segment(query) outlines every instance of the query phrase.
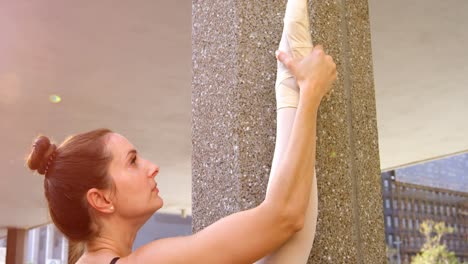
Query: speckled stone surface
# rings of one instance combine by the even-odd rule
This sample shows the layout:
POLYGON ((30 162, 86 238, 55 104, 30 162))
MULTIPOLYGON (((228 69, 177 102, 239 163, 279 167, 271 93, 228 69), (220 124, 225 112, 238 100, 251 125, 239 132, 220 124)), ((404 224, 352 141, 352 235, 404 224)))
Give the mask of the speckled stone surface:
MULTIPOLYGON (((192 46, 193 52, 192 111, 193 229, 196 232, 226 215, 256 206, 264 198, 275 142, 275 106, 274 86, 276 67, 274 53, 280 40, 285 1, 192 1, 192 46)), ((340 75, 330 99, 323 102, 320 110, 317 134, 317 171, 319 190, 319 219, 316 236, 309 263, 386 263, 376 119, 369 22, 367 0, 333 1, 322 0, 309 3, 311 19, 312 38, 315 44, 323 44, 325 48, 335 59, 340 75)))

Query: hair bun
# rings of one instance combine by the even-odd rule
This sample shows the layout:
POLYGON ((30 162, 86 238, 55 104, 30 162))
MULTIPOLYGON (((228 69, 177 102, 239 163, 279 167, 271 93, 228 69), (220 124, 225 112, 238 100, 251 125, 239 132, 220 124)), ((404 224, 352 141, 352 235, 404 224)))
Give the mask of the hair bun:
POLYGON ((32 149, 27 161, 28 167, 32 170, 37 170, 38 174, 44 175, 46 170, 47 165, 50 155, 57 149, 56 145, 51 143, 48 137, 44 136, 40 136, 36 138, 36 139, 32 147, 32 149))

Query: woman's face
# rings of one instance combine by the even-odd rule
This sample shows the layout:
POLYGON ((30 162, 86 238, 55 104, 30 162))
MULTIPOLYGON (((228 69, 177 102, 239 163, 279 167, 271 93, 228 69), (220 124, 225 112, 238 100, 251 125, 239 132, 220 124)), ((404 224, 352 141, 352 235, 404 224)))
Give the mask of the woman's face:
POLYGON ((159 194, 155 177, 159 171, 159 167, 139 155, 134 147, 126 138, 119 134, 115 133, 110 133, 108 140, 108 146, 113 156, 109 169, 110 174, 113 180, 116 190, 112 200, 116 212, 122 216, 128 218, 143 217, 147 218, 163 206, 163 201, 159 194))

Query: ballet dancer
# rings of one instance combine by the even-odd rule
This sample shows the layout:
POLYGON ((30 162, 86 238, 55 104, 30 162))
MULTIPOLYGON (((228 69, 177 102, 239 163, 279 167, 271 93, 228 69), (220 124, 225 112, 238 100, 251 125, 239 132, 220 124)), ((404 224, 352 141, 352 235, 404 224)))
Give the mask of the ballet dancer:
POLYGON ((294 44, 298 37, 297 31, 300 19, 288 19, 302 13, 290 10, 304 10, 302 0, 288 2, 285 20, 293 22, 286 24, 282 42, 276 56, 278 60, 278 77, 276 92, 278 123, 277 139, 271 174, 265 199, 257 207, 227 216, 193 235, 161 239, 149 243, 132 252, 132 245, 139 229, 164 204, 155 181, 160 169, 157 165, 143 158, 125 137, 107 129, 99 129, 74 135, 68 138, 57 147, 48 137, 42 135, 36 138, 27 160, 28 167, 44 176, 44 189, 51 218, 59 230, 69 239, 71 244, 83 246, 71 258, 71 263, 109 263, 113 264, 148 263, 243 263, 250 264, 257 261, 275 263, 303 263, 303 256, 308 256, 313 237, 307 229, 315 230, 317 192, 314 173, 316 142, 316 121, 320 103, 336 78, 336 66, 331 57, 327 55, 321 46, 303 46, 294 44))

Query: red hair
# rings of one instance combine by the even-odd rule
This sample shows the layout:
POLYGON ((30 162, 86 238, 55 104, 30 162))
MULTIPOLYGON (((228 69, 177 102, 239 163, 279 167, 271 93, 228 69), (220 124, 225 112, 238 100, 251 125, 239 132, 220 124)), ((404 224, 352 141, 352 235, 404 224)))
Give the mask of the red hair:
POLYGON ((88 132, 74 135, 69 137, 58 147, 50 141, 48 137, 40 135, 36 139, 27 160, 28 167, 32 170, 36 170, 40 174, 44 175, 44 189, 51 218, 57 227, 73 244, 88 241, 94 237, 98 231, 86 198, 87 191, 92 188, 107 189, 113 186, 111 178, 108 174, 109 165, 112 159, 112 155, 106 146, 108 135, 113 132, 108 129, 98 129, 88 132))

